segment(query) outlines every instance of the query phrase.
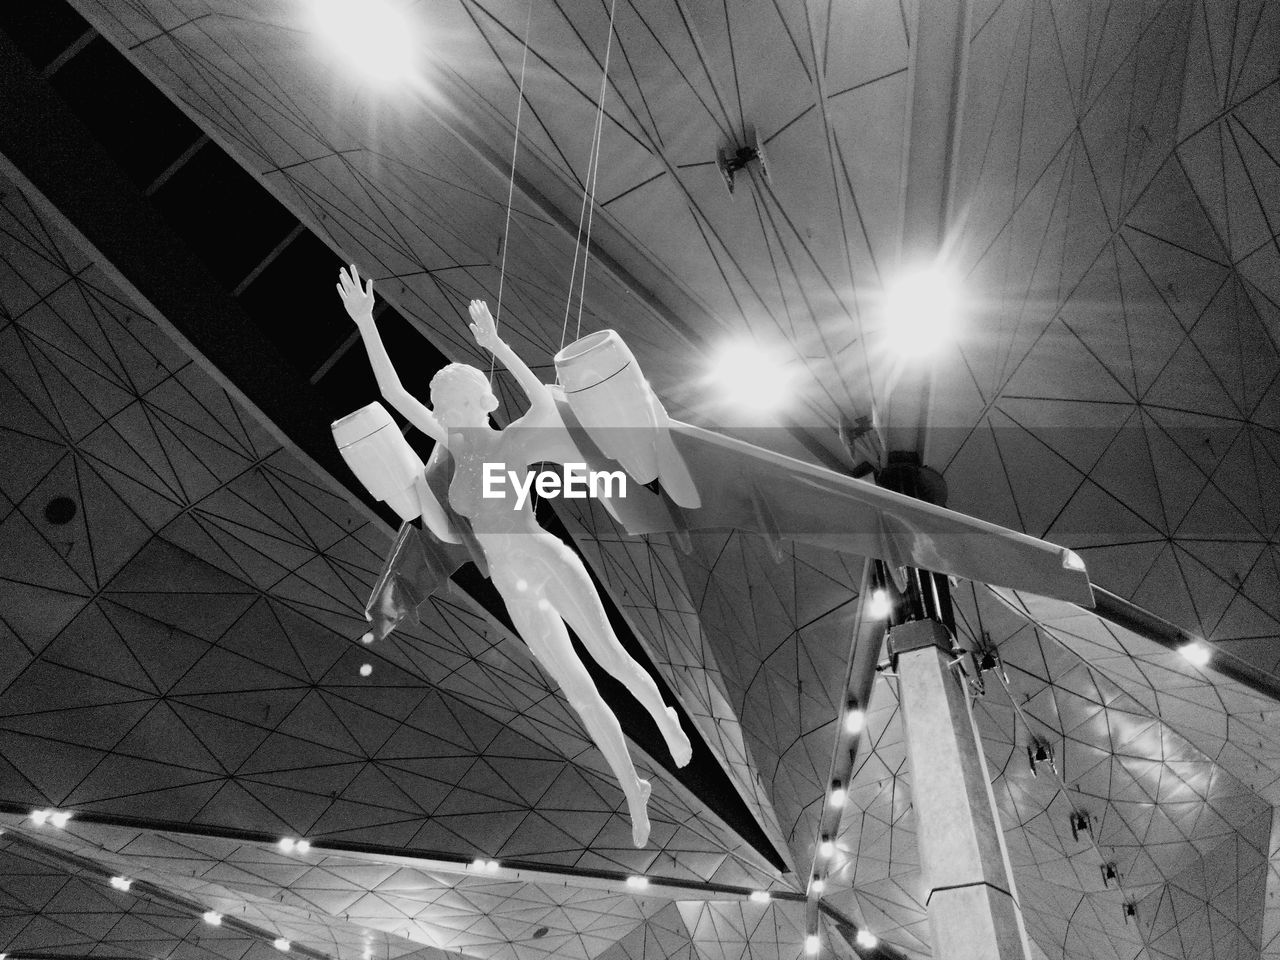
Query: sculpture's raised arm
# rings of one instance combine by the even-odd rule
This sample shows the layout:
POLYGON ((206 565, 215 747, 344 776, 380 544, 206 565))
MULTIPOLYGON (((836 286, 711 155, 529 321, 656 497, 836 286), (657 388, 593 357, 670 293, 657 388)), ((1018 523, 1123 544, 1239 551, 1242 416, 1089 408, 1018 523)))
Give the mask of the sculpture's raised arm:
POLYGON ((468 309, 473 322, 470 328, 478 344, 491 351, 494 355, 516 379, 535 409, 554 405, 554 400, 549 389, 507 343, 500 338, 497 332, 496 323, 484 301, 472 300, 468 309))
POLYGON ((366 280, 362 289, 357 268, 352 264, 349 274, 346 268, 341 269, 337 289, 346 310, 358 327, 383 397, 418 429, 442 444, 447 441, 446 432, 430 409, 403 387, 378 333, 372 314, 374 303, 372 280, 366 280))

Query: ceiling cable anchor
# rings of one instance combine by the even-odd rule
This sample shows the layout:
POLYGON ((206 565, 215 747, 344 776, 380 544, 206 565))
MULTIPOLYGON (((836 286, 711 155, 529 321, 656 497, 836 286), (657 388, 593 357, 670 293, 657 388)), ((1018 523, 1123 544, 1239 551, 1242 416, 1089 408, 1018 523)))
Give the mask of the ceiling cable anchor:
POLYGON ((716 163, 730 195, 734 193, 736 173, 747 168, 753 162, 757 163, 762 177, 766 182, 770 181, 764 150, 764 145, 753 127, 746 127, 745 143, 722 146, 718 149, 716 163))

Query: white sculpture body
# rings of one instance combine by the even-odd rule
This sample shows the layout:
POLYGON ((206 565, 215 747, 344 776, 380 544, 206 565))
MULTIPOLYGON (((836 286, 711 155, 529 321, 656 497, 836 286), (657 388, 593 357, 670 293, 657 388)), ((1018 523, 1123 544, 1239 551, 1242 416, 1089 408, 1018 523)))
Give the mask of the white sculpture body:
MULTIPOLYGON (((384 399, 452 456, 455 468, 449 489, 449 502, 457 513, 469 519, 489 567, 490 577, 503 598, 517 630, 543 668, 557 682, 609 764, 627 799, 635 846, 644 847, 650 830, 646 808, 651 786, 637 775, 617 718, 600 695, 573 646, 564 623, 568 622, 597 663, 628 688, 654 719, 676 763, 682 767, 691 757, 691 746, 674 710, 666 706, 652 678, 624 649, 612 629, 600 599, 580 558, 556 537, 540 527, 529 503, 517 510, 510 499, 482 497, 482 468, 486 462, 523 472, 530 464, 576 458, 576 452, 562 427, 552 392, 497 334, 495 323, 483 301, 470 302, 471 332, 512 373, 531 402, 527 413, 502 430, 492 428, 488 415, 499 405, 485 374, 474 367, 450 363, 431 382, 431 408, 404 390, 374 324, 372 281, 362 288, 356 268, 340 271, 338 290, 346 309, 359 328, 384 399)), ((439 504, 423 504, 420 512, 429 513, 439 504)), ((415 483, 414 489, 426 492, 426 483, 415 483)))

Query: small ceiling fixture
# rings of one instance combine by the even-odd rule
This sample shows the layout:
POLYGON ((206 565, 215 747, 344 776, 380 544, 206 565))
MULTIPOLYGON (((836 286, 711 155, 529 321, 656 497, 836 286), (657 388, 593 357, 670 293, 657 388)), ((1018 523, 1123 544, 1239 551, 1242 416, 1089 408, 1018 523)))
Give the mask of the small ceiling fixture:
POLYGON ((843 807, 847 797, 846 792, 839 780, 832 782, 832 787, 829 796, 829 803, 833 809, 839 809, 843 807))
POLYGON ((1192 642, 1178 648, 1181 655, 1194 666, 1203 667, 1208 664, 1211 658, 1211 652, 1208 646, 1199 642, 1192 642))
POLYGON ((709 370, 708 379, 718 390, 724 404, 748 414, 762 414, 775 411, 785 406, 791 395, 792 374, 780 359, 777 350, 772 350, 750 338, 744 338, 723 343, 713 358, 709 370))
POLYGON ((954 338, 961 311, 960 285, 951 272, 935 266, 905 272, 887 287, 884 296, 882 318, 882 342, 889 353, 905 361, 927 358, 935 353, 954 338))
POLYGON ((746 130, 746 143, 723 146, 718 149, 716 162, 730 196, 734 193, 736 173, 747 168, 753 162, 757 163, 761 175, 765 181, 769 182, 769 174, 764 151, 764 145, 752 127, 746 130))
POLYGON ((70 522, 75 516, 77 512, 77 506, 74 500, 61 494, 49 500, 45 507, 44 512, 45 519, 52 525, 64 525, 70 522))
POLYGON ((1074 839, 1078 841, 1081 833, 1092 834, 1092 823, 1091 816, 1088 812, 1080 810, 1074 810, 1070 815, 1070 825, 1072 833, 1074 839))
POLYGON ((1104 886, 1110 886, 1111 881, 1115 880, 1118 881, 1119 876, 1116 862, 1110 861, 1101 865, 1101 872, 1104 886))
POLYGON ((410 80, 415 74, 417 41, 414 24, 408 15, 406 5, 388 0, 311 0, 308 6, 314 31, 353 70, 379 87, 388 87, 410 80))
POLYGON ((1038 766, 1047 764, 1056 774, 1056 768, 1052 744, 1046 739, 1037 735, 1033 735, 1027 746, 1027 752, 1030 769, 1033 776, 1038 776, 1038 766))
POLYGON ((847 706, 844 721, 845 732, 850 735, 857 735, 865 728, 865 714, 854 702, 850 702, 847 706))

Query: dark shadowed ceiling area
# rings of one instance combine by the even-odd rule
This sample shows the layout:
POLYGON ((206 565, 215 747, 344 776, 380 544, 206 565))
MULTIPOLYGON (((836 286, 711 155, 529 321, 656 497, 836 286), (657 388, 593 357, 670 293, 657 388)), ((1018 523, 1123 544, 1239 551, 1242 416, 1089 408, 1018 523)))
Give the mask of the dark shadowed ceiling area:
MULTIPOLYGON (((539 515, 585 557, 622 638, 677 703, 698 744, 691 767, 676 772, 649 722, 620 687, 606 688, 653 794, 651 843, 635 850, 622 794, 567 701, 513 632, 496 591, 468 566, 388 643, 361 647, 365 602, 396 528, 340 461, 328 423, 379 397, 363 350, 332 289, 339 265, 353 262, 376 283, 379 325, 407 386, 418 395, 447 359, 488 365, 465 325, 468 300, 488 298, 511 344, 549 381, 554 352, 581 333, 618 329, 672 415, 847 474, 875 471, 884 448, 914 451, 946 478, 949 507, 1077 550, 1096 585, 1155 617, 1108 621, 1064 602, 963 581, 953 587, 961 643, 998 648, 1008 677, 990 673, 973 707, 1036 960, 1280 960, 1280 98, 1280 6, 1260 0, 739 0, 443 0, 399 4, 412 23, 417 78, 388 88, 371 84, 316 38, 304 0, 13 0, 0 11, 0 960, 267 960, 278 937, 312 960, 666 960, 800 960, 810 932, 839 960, 932 956, 896 681, 876 676, 822 897, 807 898, 852 662, 883 638, 862 628, 862 559, 737 531, 632 537, 590 501, 561 501, 539 515), (886 351, 885 297, 921 231, 917 202, 943 185, 942 252, 964 289, 963 322, 939 354, 927 403, 915 368, 886 351), (722 344, 745 336, 769 353, 790 390, 786 408, 758 417, 727 406, 706 374, 722 344), (963 26, 955 62, 917 57, 923 37, 949 18, 963 26), (1208 641, 1214 660, 1200 669, 1173 650, 1182 637, 1208 641), (934 91, 951 91, 946 125, 927 124, 934 91), (758 150, 727 182, 717 158, 758 150), (846 442, 862 417, 884 442, 846 442), (1053 767, 1027 763, 1035 742, 1052 745, 1053 767), (29 814, 71 810, 65 827, 29 814)), ((522 409, 516 381, 498 373, 501 422, 522 409)))

